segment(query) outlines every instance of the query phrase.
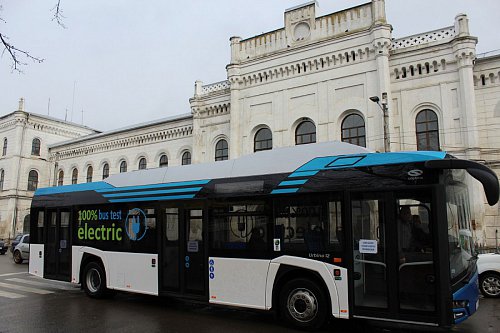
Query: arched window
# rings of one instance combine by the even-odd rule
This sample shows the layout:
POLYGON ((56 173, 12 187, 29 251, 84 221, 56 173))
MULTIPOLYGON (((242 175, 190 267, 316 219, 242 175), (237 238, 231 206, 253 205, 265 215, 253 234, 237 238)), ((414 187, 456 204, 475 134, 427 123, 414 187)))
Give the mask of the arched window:
POLYGON ((86 182, 88 183, 92 182, 93 172, 93 168, 92 166, 88 166, 87 171, 86 182))
POLYGON ((439 150, 439 129, 437 116, 435 112, 430 110, 423 110, 418 113, 415 119, 415 126, 417 134, 417 150, 439 150))
POLYGON ((426 109, 418 113, 416 117, 416 128, 417 150, 425 150, 438 151, 440 150, 439 139, 439 134, 438 119, 436 113, 431 110, 426 109))
POLYGON ((4 138, 3 148, 2 155, 3 156, 5 156, 7 152, 7 145, 8 141, 7 138, 4 138))
POLYGON ((3 169, 0 172, 0 191, 3 191, 4 183, 4 175, 5 173, 3 169))
POLYGON ((190 165, 191 163, 191 153, 187 151, 188 152, 184 152, 182 156, 182 165, 190 165))
POLYGON ((350 114, 343 120, 342 124, 342 128, 341 141, 345 142, 364 147, 366 147, 366 141, 365 124, 364 120, 360 115, 354 114, 350 114))
POLYGON ((219 161, 228 160, 228 144, 226 140, 222 139, 218 141, 215 148, 215 161, 219 161))
POLYGON ((263 128, 259 130, 258 130, 256 134, 255 133, 254 144, 254 152, 273 149, 272 148, 272 134, 269 128, 263 128))
POLYGON ((78 172, 77 168, 74 168, 72 172, 72 184, 77 184, 78 178, 78 172))
POLYGON ((311 121, 302 121, 297 127, 295 135, 295 139, 296 145, 307 144, 316 142, 316 128, 313 122, 311 121))
POLYGON ((147 163, 146 158, 141 158, 139 162, 139 167, 138 165, 139 170, 143 170, 147 168, 147 163))
POLYGON ((122 161, 120 164, 120 173, 128 172, 127 171, 127 163, 126 161, 122 161))
POLYGON ((36 190, 38 186, 38 174, 35 170, 31 170, 29 173, 28 180, 28 185, 27 190, 30 191, 36 191, 36 190))
POLYGON ((103 166, 102 179, 105 179, 109 177, 109 164, 107 163, 106 162, 103 166))
POLYGON ((63 185, 64 175, 64 171, 62 170, 60 170, 58 176, 58 186, 62 186, 63 185))
POLYGON ((168 165, 168 158, 166 154, 162 154, 164 155, 161 155, 159 163, 159 167, 167 167, 168 165))
POLYGON ((31 155, 38 156, 40 156, 40 149, 41 143, 39 139, 35 138, 32 142, 32 148, 31 155))

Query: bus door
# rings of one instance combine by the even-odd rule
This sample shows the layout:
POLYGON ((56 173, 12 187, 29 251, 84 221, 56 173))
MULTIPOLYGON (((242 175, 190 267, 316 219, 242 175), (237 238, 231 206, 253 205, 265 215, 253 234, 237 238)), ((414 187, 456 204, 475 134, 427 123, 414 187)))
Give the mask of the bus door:
POLYGON ((71 212, 68 210, 48 210, 46 217, 46 231, 47 233, 44 251, 45 256, 44 261, 44 277, 46 278, 66 281, 70 281, 71 269, 71 243, 70 230, 71 212))
POLYGON ((353 267, 351 283, 353 311, 354 317, 390 320, 398 322, 416 322, 432 324, 437 323, 436 298, 436 291, 434 268, 431 211, 429 200, 418 200, 413 196, 395 195, 391 193, 365 193, 352 193, 351 199, 352 243, 353 267))
POLYGON ((160 260, 161 266, 159 271, 161 284, 160 288, 162 292, 171 292, 189 295, 205 295, 206 291, 206 264, 207 258, 204 237, 204 216, 202 207, 187 207, 183 208, 175 207, 164 207, 162 210, 164 215, 163 218, 161 238, 161 256, 160 260))

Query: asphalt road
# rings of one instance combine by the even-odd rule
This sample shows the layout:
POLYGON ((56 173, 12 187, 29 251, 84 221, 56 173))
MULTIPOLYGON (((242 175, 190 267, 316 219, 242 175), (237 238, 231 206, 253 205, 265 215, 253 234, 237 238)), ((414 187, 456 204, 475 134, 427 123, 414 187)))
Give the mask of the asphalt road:
MULTIPOLYGON (((90 299, 77 287, 64 283, 43 280, 28 275, 28 264, 17 265, 13 263, 11 255, 0 256, 0 333, 29 332, 133 332, 137 333, 158 332, 223 332, 227 333, 238 332, 278 332, 297 332, 283 326, 268 313, 211 307, 204 305, 195 305, 166 298, 119 293, 114 298, 101 300, 90 299)), ((479 311, 469 320, 447 332, 470 333, 500 333, 500 300, 482 299, 479 311)), ((339 320, 333 322, 324 332, 351 333, 366 332, 382 333, 389 332, 409 332, 408 329, 386 329, 362 322, 339 320)))

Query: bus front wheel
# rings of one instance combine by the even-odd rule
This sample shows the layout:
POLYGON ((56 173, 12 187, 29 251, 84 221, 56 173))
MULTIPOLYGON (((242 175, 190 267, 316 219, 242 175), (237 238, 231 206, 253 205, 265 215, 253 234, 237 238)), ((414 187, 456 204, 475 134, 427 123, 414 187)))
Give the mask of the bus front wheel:
POLYGON ((89 262, 85 267, 82 281, 83 287, 87 295, 93 298, 105 298, 107 290, 106 285, 106 277, 105 272, 102 266, 98 263, 94 262, 89 262))
POLYGON ((299 278, 290 281, 285 284, 281 290, 279 298, 280 306, 279 308, 281 316, 288 324, 301 329, 312 330, 316 330, 322 327, 325 323, 328 317, 328 309, 327 300, 323 291, 316 283, 308 279, 299 278))

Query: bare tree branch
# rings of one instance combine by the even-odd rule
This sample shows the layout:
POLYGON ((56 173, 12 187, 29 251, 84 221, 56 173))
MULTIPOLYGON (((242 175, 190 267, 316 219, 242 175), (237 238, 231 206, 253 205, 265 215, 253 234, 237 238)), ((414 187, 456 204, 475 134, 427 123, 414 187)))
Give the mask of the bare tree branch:
MULTIPOLYGON (((22 72, 20 67, 28 64, 25 62, 21 61, 20 56, 36 62, 40 63, 44 61, 44 59, 33 56, 27 51, 19 49, 14 46, 8 42, 8 37, 0 32, 0 37, 1 45, 3 45, 4 49, 2 52, 2 56, 7 52, 12 60, 12 71, 22 72)), ((67 28, 63 23, 63 19, 65 18, 62 13, 61 0, 57 0, 57 4, 51 9, 54 13, 52 20, 53 21, 55 20, 60 27, 67 28)), ((7 23, 4 19, 0 17, 0 22, 7 23)), ((3 9, 0 3, 0 11, 3 9)))
POLYGON ((9 54, 13 62, 12 66, 12 70, 15 71, 22 72, 19 67, 28 63, 23 62, 19 59, 18 54, 19 53, 23 55, 27 58, 39 63, 43 62, 45 59, 38 58, 31 55, 26 51, 19 49, 12 45, 7 41, 8 37, 0 33, 0 40, 4 46, 4 50, 2 53, 2 57, 6 50, 9 54))
POLYGON ((58 0, 57 4, 52 8, 52 11, 54 11, 54 14, 52 20, 53 21, 55 20, 59 25, 65 29, 66 29, 66 27, 63 22, 64 17, 63 12, 60 6, 61 0, 58 0))

